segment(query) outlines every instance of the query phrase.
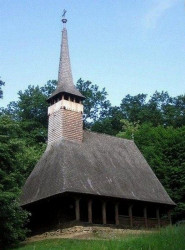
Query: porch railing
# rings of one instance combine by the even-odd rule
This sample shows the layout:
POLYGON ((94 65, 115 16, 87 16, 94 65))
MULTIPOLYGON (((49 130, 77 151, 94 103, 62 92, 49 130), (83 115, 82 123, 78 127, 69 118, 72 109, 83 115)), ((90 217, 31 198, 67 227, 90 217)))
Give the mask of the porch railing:
MULTIPOLYGON (((142 217, 133 216, 132 219, 133 227, 139 228, 140 227, 146 227, 145 223, 145 219, 146 218, 142 217)), ((126 227, 130 227, 130 217, 128 216, 123 215, 119 215, 119 224, 126 227)), ((158 219, 156 218, 147 218, 147 226, 150 227, 157 227, 159 226, 158 219)), ((166 218, 161 218, 160 221, 160 226, 166 226, 170 224, 170 220, 166 218)))

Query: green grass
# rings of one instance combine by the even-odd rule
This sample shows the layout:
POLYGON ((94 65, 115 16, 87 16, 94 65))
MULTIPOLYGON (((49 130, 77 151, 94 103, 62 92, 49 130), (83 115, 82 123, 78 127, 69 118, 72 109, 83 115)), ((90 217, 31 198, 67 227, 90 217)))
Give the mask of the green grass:
POLYGON ((127 237, 115 239, 103 240, 82 240, 74 239, 76 240, 70 239, 53 239, 40 241, 31 243, 24 245, 19 246, 16 250, 20 249, 21 250, 44 250, 52 249, 75 250, 111 250, 154 250, 152 249, 159 250, 163 249, 168 250, 185 250, 185 226, 181 226, 173 227, 168 227, 157 232, 152 233, 148 234, 138 235, 134 237, 128 235, 127 237))

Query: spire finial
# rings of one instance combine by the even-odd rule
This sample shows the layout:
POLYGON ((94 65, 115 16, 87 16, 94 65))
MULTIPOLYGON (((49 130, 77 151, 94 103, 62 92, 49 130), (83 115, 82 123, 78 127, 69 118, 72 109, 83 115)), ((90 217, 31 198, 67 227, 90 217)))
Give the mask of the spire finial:
POLYGON ((67 23, 67 19, 65 17, 67 11, 64 9, 63 12, 62 17, 62 21, 64 24, 67 23))

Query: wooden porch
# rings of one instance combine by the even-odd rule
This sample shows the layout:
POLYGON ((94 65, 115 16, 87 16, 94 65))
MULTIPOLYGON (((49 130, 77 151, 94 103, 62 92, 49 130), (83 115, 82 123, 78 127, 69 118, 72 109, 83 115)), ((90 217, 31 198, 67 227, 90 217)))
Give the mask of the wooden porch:
POLYGON ((29 207, 29 210, 32 214, 29 226, 35 233, 38 229, 43 232, 55 228, 64 228, 69 225, 100 225, 109 226, 117 228, 157 228, 166 226, 171 224, 171 207, 152 203, 154 204, 143 202, 135 202, 131 203, 131 201, 120 199, 121 200, 105 197, 101 197, 86 195, 65 194, 67 195, 55 197, 36 203, 29 207))
MULTIPOLYGON (((171 224, 171 211, 169 208, 164 215, 164 209, 160 210, 157 205, 155 209, 155 217, 153 212, 151 217, 151 205, 147 206, 142 204, 137 205, 131 205, 125 204, 125 210, 127 209, 129 215, 125 215, 121 213, 120 204, 119 202, 111 202, 106 200, 99 200, 97 203, 97 200, 89 199, 83 200, 85 199, 75 198, 75 209, 76 221, 81 221, 90 223, 95 224, 102 224, 104 225, 108 224, 112 224, 124 228, 146 228, 161 227, 166 226, 171 224), (135 214, 133 208, 135 206, 135 210, 140 210, 141 215, 139 216, 135 214), (84 215, 85 211, 84 210, 84 204, 86 201, 86 211, 87 215, 85 219, 84 215), (96 211, 93 208, 93 203, 95 203, 96 211), (83 211, 81 212, 81 206, 83 206, 83 211), (98 214, 98 221, 97 218, 97 212, 98 214), (111 207, 113 209, 110 209, 110 205, 111 207), (81 217, 81 213, 83 216, 81 217)), ((123 201, 122 204, 123 206, 123 201)))

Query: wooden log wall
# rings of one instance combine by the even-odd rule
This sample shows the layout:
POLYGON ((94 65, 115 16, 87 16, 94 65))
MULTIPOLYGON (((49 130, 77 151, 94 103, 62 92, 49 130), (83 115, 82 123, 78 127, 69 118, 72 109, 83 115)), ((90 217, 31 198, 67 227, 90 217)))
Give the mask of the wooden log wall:
MULTIPOLYGON (((136 228, 144 228, 146 227, 145 222, 145 218, 143 217, 139 217, 133 216, 132 219, 133 223, 133 227, 136 228)), ((130 218, 129 216, 119 215, 119 225, 128 228, 130 228, 130 218)), ((148 228, 154 228, 159 226, 158 223, 158 219, 156 218, 147 218, 147 224, 148 228)), ((170 220, 166 218, 164 219, 161 218, 160 223, 162 227, 170 224, 170 220)))

